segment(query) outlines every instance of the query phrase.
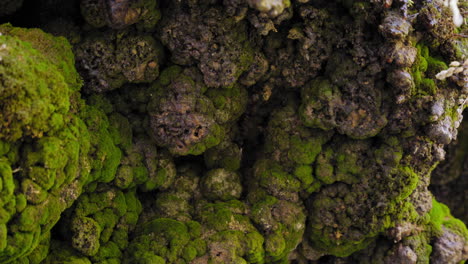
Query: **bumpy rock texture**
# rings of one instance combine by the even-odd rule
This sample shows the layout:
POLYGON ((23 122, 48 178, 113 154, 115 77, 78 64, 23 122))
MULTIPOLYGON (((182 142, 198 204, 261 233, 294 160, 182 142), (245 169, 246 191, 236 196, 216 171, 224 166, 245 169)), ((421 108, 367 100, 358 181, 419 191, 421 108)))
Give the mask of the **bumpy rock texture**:
MULTIPOLYGON (((7 1, 0 3, 0 263, 99 263, 176 264, 241 263, 463 263, 468 257, 467 159, 468 125, 461 122, 468 98, 468 25, 454 26, 451 10, 443 1, 401 0, 311 0, 57 0, 7 1)), ((468 3, 460 2, 461 15, 468 12, 468 3)))

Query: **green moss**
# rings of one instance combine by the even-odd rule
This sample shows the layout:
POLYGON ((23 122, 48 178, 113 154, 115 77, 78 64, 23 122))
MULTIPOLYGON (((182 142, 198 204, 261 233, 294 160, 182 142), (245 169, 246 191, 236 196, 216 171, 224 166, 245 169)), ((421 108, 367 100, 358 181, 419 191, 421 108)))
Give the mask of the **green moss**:
POLYGON ((239 199, 241 195, 242 191, 242 187, 240 177, 237 173, 233 172, 223 169, 215 169, 209 171, 202 179, 202 185, 203 195, 209 199, 214 200, 220 200, 225 201, 233 199, 239 199))
POLYGON ((330 240, 324 237, 315 237, 312 241, 313 246, 326 252, 331 255, 339 257, 347 257, 354 253, 367 247, 376 239, 374 238, 366 238, 359 241, 343 241, 341 244, 337 245, 330 240))
POLYGON ((190 240, 190 237, 187 226, 183 223, 172 219, 164 218, 157 218, 146 223, 138 229, 135 240, 130 245, 129 252, 137 259, 142 255, 148 254, 158 256, 164 259, 169 263, 176 263, 182 259, 189 261, 196 257, 197 253, 196 248, 189 246, 187 246, 190 240), (152 241, 151 237, 153 237, 158 235, 158 239, 152 241))
POLYGON ((438 73, 448 68, 447 64, 441 59, 443 58, 433 57, 432 57, 428 54, 426 58, 428 66, 427 68, 426 75, 433 77, 438 73))
POLYGON ((108 208, 105 209, 96 213, 92 215, 92 219, 96 221, 99 225, 101 227, 100 240, 103 243, 108 242, 112 234, 113 230, 113 229, 117 223, 121 215, 115 214, 112 209, 108 208))
POLYGON ((358 161, 360 153, 358 152, 349 151, 344 150, 344 151, 339 153, 335 158, 337 163, 335 174, 336 174, 337 179, 341 180, 345 182, 352 182, 355 175, 359 175, 364 169, 359 165, 358 161))
POLYGON ((259 181, 260 186, 265 188, 273 195, 280 195, 285 192, 295 192, 299 191, 301 186, 301 182, 291 175, 285 172, 281 166, 277 163, 271 160, 259 160, 255 166, 255 176, 259 181))
MULTIPOLYGON (((339 145, 337 150, 327 151, 323 153, 325 164, 335 165, 334 169, 343 174, 340 181, 352 180, 349 184, 336 183, 323 187, 313 199, 310 209, 315 218, 309 218, 309 237, 313 247, 332 255, 340 257, 346 257, 359 250, 366 248, 384 230, 395 226, 395 221, 406 221, 412 223, 420 218, 412 203, 406 200, 417 188, 419 181, 419 176, 411 167, 399 165, 402 158, 401 148, 395 140, 390 139, 379 147, 373 146, 374 150, 370 150, 369 142, 363 141, 357 141, 339 145), (375 209, 364 210, 355 208, 355 204, 368 203, 374 203, 373 199, 378 199, 377 205, 368 206, 375 209), (372 160, 371 164, 381 164, 394 169, 388 169, 383 176, 380 167, 376 168, 369 164, 368 160, 372 160), (369 187, 362 188, 362 184, 368 184, 369 187), (379 186, 376 190, 373 186, 379 186), (327 156, 332 157, 327 160, 327 156)), ((324 175, 329 175, 334 171, 330 169, 328 174, 321 172, 327 169, 317 170, 324 175)), ((321 162, 320 157, 316 160, 321 162)))
POLYGON ((120 259, 122 258, 122 253, 117 245, 117 244, 112 241, 108 241, 110 242, 103 244, 102 243, 97 254, 92 257, 93 262, 95 263, 100 261, 104 261, 109 264, 112 263, 113 258, 114 259, 116 263, 120 263, 120 259))
POLYGON ((416 188, 418 186, 419 178, 418 174, 415 173, 410 167, 406 166, 402 166, 395 172, 398 176, 399 175, 402 182, 398 183, 401 187, 399 190, 398 194, 395 198, 395 201, 400 201, 410 196, 416 188))
POLYGON ((450 210, 447 206, 437 201, 433 197, 432 204, 432 209, 428 214, 430 218, 429 224, 432 229, 433 234, 436 236, 440 236, 443 231, 442 227, 448 228, 453 232, 465 238, 465 241, 468 241, 468 230, 465 224, 460 220, 455 218, 451 215, 450 210))
POLYGON ((327 111, 329 101, 330 102, 340 102, 341 94, 339 90, 336 86, 332 85, 328 79, 318 78, 303 87, 301 94, 302 99, 302 103, 299 109, 299 113, 301 118, 306 126, 315 128, 319 128, 324 130, 328 130, 332 129, 336 125, 333 121, 326 118, 323 118, 316 114, 322 111, 327 111))
POLYGON ((161 85, 165 86, 170 84, 175 78, 181 74, 182 70, 182 68, 178 66, 171 66, 169 67, 168 67, 162 71, 158 79, 158 81, 161 85))
MULTIPOLYGON (((171 67, 168 71, 163 72, 162 76, 152 87, 152 98, 148 105, 149 117, 152 130, 152 135, 158 146, 166 148, 174 155, 200 155, 208 149, 217 145, 224 139, 229 124, 225 122, 232 121, 233 115, 237 115, 236 118, 241 114, 236 111, 241 111, 246 101, 240 96, 230 98, 229 105, 219 106, 223 109, 216 109, 210 99, 206 95, 206 86, 197 80, 197 82, 176 67, 171 67), (187 122, 185 127, 180 127, 180 122, 187 122)), ((217 96, 227 96, 231 93, 236 94, 227 90, 216 95, 217 96)))
MULTIPOLYGON (((236 76, 237 78, 241 76, 241 74, 248 70, 254 61, 254 57, 255 55, 254 50, 251 45, 249 41, 245 41, 243 47, 243 52, 240 53, 239 60, 239 68, 241 69, 236 76)), ((247 35, 240 37, 239 41, 240 40, 247 40, 247 35)))
POLYGON ((91 152, 93 156, 91 163, 90 181, 110 182, 114 179, 122 154, 121 150, 116 146, 112 138, 108 129, 109 127, 109 122, 105 114, 96 108, 90 106, 86 106, 81 113, 81 117, 85 120, 87 126, 90 133, 90 139, 92 146, 91 152))
POLYGON ((283 236, 282 235, 277 233, 274 233, 267 236, 266 235, 265 242, 265 250, 268 255, 275 259, 283 255, 284 251, 286 247, 286 243, 283 236))
POLYGON ((8 232, 6 224, 0 224, 0 250, 2 251, 6 249, 7 245, 7 238, 8 240, 7 232, 8 232))
POLYGON ((466 241, 468 241, 468 230, 464 222, 458 219, 452 217, 452 218, 447 220, 443 222, 444 227, 448 228, 449 229, 455 233, 462 236, 465 240, 466 241))
MULTIPOLYGON (((151 190, 155 188, 167 189, 171 186, 176 176, 176 169, 171 157, 167 151, 162 151, 158 158, 157 169, 155 173, 150 173, 148 181, 141 188, 146 191, 151 190)), ((147 161, 148 168, 149 166, 147 161)))
POLYGON ((117 173, 114 180, 116 186, 122 189, 130 188, 133 182, 133 171, 132 167, 128 166, 120 166, 117 171, 117 173))
POLYGON ((74 234, 72 239, 72 243, 73 247, 85 255, 90 256, 97 254, 100 246, 100 240, 101 228, 98 222, 88 217, 78 217, 74 218, 71 226, 71 230, 74 234))
POLYGON ((429 50, 427 46, 421 43, 416 45, 417 51, 417 57, 415 62, 412 67, 412 74, 415 84, 415 91, 413 91, 413 95, 421 94, 424 95, 435 95, 437 92, 437 86, 434 80, 436 74, 443 70, 448 68, 446 64, 440 59, 431 56, 429 50))
POLYGON ((135 261, 137 262, 130 262, 126 261, 125 263, 130 263, 149 264, 165 264, 167 263, 164 258, 161 257, 154 254, 154 253, 149 252, 145 252, 140 255, 135 257, 135 261))
MULTIPOLYGON (((8 45, 0 51, 1 60, 0 75, 5 77, 5 87, 0 94, 1 100, 6 100, 8 109, 2 109, 2 113, 8 115, 12 110, 14 114, 1 120, 13 123, 16 127, 2 128, 1 136, 0 151, 7 158, 0 158, 0 191, 2 207, 0 211, 0 228, 4 229, 5 236, 0 238, 0 246, 5 248, 0 255, 0 262, 12 261, 21 257, 18 261, 30 261, 37 262, 44 257, 46 246, 39 244, 58 221, 62 212, 74 202, 87 184, 91 190, 97 187, 96 181, 109 183, 115 176, 117 168, 120 163, 121 151, 116 145, 129 146, 122 140, 121 135, 128 137, 129 123, 117 116, 111 120, 116 129, 112 130, 103 110, 85 105, 76 92, 82 86, 74 67, 73 56, 69 46, 63 38, 55 38, 38 30, 22 30, 9 26, 2 26, 1 42, 8 45), (15 164, 16 172, 15 181, 9 164, 15 164), (13 216, 16 220, 4 226, 13 216), (16 139, 19 143, 6 143, 16 139), (29 259, 23 256, 32 253, 29 259), (14 235, 8 233, 19 233, 14 235)), ((78 249, 88 255, 96 254, 99 247, 99 236, 102 229, 102 240, 109 240, 118 219, 108 210, 92 216, 103 223, 101 227, 93 218, 81 215, 72 223, 73 228, 81 230, 72 239, 78 249)), ((117 216, 125 213, 125 201, 118 197, 113 200, 117 216)), ((136 223, 138 217, 130 216, 127 221, 136 223)))
POLYGON ((86 257, 79 254, 67 245, 61 241, 56 241, 52 240, 51 243, 49 255, 47 257, 42 263, 47 264, 91 264, 92 262, 86 257))
POLYGON ((40 232, 34 231, 36 232, 17 232, 8 236, 7 241, 7 246, 5 250, 0 253, 0 261, 6 263, 26 255, 30 253, 33 249, 39 245, 40 239, 40 232))
POLYGON ((333 150, 330 148, 328 148, 324 151, 318 156, 315 168, 315 173, 317 178, 321 181, 326 184, 330 184, 334 182, 335 181, 334 168, 334 167, 330 162, 333 156, 333 150))
POLYGON ((265 240, 263 236, 256 232, 254 232, 246 234, 245 239, 246 246, 245 259, 250 263, 263 263, 265 255, 263 248, 264 243, 264 239, 265 240))
POLYGON ((197 256, 197 249, 191 245, 189 245, 185 247, 182 253, 182 257, 185 261, 189 262, 196 258, 197 256))
POLYGON ((366 169, 362 157, 363 152, 367 150, 368 146, 368 142, 366 141, 356 140, 328 147, 318 155, 315 168, 315 175, 320 181, 326 184, 331 184, 337 181, 349 183, 356 183, 361 177, 365 177, 366 173, 366 169))
POLYGON ((31 44, 22 41, 14 37, 6 35, 1 35, 0 40, 6 47, 0 51, 0 57, 2 57, 2 63, 0 66, 0 74, 5 88, 0 91, 0 100, 4 101, 8 100, 9 104, 3 104, 0 108, 0 139, 4 139, 8 141, 14 141, 19 139, 24 136, 37 137, 41 137, 46 133, 60 129, 64 122, 55 122, 57 115, 66 115, 70 106, 69 97, 71 93, 71 87, 68 86, 64 77, 53 63, 44 55, 33 48, 31 44))
POLYGON ((132 143, 133 134, 132 133, 132 129, 128 119, 122 115, 117 113, 115 113, 109 116, 109 133, 113 140, 114 144, 118 145, 123 149, 127 149, 131 147, 132 143))
POLYGON ((206 93, 207 97, 212 101, 215 108, 215 118, 221 123, 233 122, 239 118, 245 111, 247 103, 248 95, 246 89, 239 85, 235 85, 229 89, 209 89, 206 93))
POLYGON ((0 140, 0 156, 2 156, 6 154, 10 151, 10 143, 9 143, 5 141, 0 140))
POLYGON ((134 182, 137 184, 142 184, 148 181, 148 177, 149 175, 148 170, 146 167, 142 166, 137 166, 139 167, 135 167, 132 169, 134 177, 134 182))
MULTIPOLYGON (((40 243, 30 254, 25 257, 23 257, 24 261, 24 263, 34 264, 38 264, 42 263, 49 253, 50 233, 46 233, 41 239, 40 243)), ((22 262, 21 258, 20 260, 16 262, 22 262)))
POLYGON ((43 190, 40 186, 31 180, 30 179, 26 179, 22 181, 21 186, 22 192, 26 195, 26 199, 31 203, 34 204, 38 204, 42 202, 47 198, 48 194, 47 192, 43 190))
POLYGON ((263 228, 267 227, 267 229, 263 231, 265 235, 265 241, 264 245, 265 251, 265 261, 268 263, 274 263, 287 259, 292 250, 296 248, 302 239, 305 228, 305 215, 301 207, 293 203, 278 199, 272 196, 266 195, 262 196, 252 205, 251 212, 251 219, 257 226, 263 228))
POLYGON ((310 166, 305 165, 296 167, 294 172, 294 176, 300 180, 302 184, 302 187, 305 188, 310 185, 314 182, 313 172, 313 168, 310 166))
POLYGON ((216 146, 205 151, 204 156, 204 160, 207 167, 211 169, 218 168, 223 168, 227 170, 234 171, 239 170, 241 163, 241 150, 238 145, 230 141, 229 138, 225 138, 220 144, 216 146))
POLYGON ((27 200, 25 195, 21 193, 16 196, 16 211, 19 213, 23 211, 26 208, 27 204, 27 200))
POLYGON ((219 144, 223 139, 225 135, 225 132, 223 127, 217 124, 213 124, 211 128, 210 133, 202 142, 197 143, 193 145, 186 151, 180 152, 176 149, 171 149, 175 154, 186 155, 198 155, 203 154, 206 150, 219 144))
POLYGON ((414 251, 418 257, 418 262, 423 263, 430 263, 430 256, 432 252, 432 247, 428 238, 426 234, 422 232, 422 234, 410 236, 406 238, 405 239, 404 243, 409 244, 414 251))
POLYGON ((319 138, 312 138, 308 140, 302 140, 297 136, 292 136, 290 140, 290 148, 288 153, 288 157, 292 160, 299 164, 311 164, 315 160, 316 156, 320 153, 322 149, 321 147, 323 143, 319 138))
MULTIPOLYGON (((3 207, 8 203, 13 200, 15 200, 15 197, 13 193, 15 188, 14 182, 13 179, 13 173, 10 165, 7 161, 7 160, 0 157, 0 206, 3 207)), ((0 219, 0 223, 4 224, 5 222, 9 220, 9 218, 1 217, 0 219)))
POLYGON ((155 206, 157 207, 159 211, 162 211, 162 215, 176 219, 189 219, 192 217, 187 213, 187 209, 191 207, 189 203, 182 197, 178 194, 164 193, 159 195, 155 202, 155 206))
POLYGON ((107 98, 100 94, 91 94, 86 100, 87 104, 91 105, 101 110, 102 111, 107 115, 112 114, 110 113, 114 112, 114 105, 112 104, 116 102, 112 102, 107 98))
POLYGON ((206 203, 197 214, 199 214, 204 233, 202 236, 207 236, 207 247, 211 249, 207 252, 209 256, 209 263, 235 263, 239 261, 242 263, 264 263, 264 250, 263 246, 264 242, 263 236, 259 233, 250 221, 249 217, 245 213, 247 209, 243 202, 236 200, 232 200, 228 202, 206 203))
POLYGON ((37 223, 39 223, 42 216, 43 216, 43 212, 41 212, 37 206, 27 206, 22 212, 19 217, 19 220, 20 230, 26 232, 30 231, 28 232, 36 231, 38 227, 37 223))
POLYGON ((42 54, 53 64, 63 77, 68 86, 71 91, 78 91, 82 85, 82 81, 74 66, 75 66, 75 58, 72 52, 72 47, 64 37, 56 37, 50 34, 48 34, 39 29, 30 29, 14 27, 10 24, 0 25, 0 32, 5 35, 13 36, 24 42, 30 43, 33 48, 42 54))
POLYGON ((265 144, 265 150, 266 156, 275 160, 280 163, 284 170, 293 171, 296 167, 304 165, 312 165, 322 150, 322 145, 329 140, 331 133, 322 131, 317 129, 311 129, 303 126, 297 112, 297 107, 292 103, 285 107, 273 112, 269 121, 267 129, 267 134, 265 144))
POLYGON ((198 257, 202 256, 206 253, 207 249, 207 243, 204 239, 198 238, 194 240, 193 240, 188 243, 188 247, 189 246, 195 249, 196 249, 196 256, 198 257))

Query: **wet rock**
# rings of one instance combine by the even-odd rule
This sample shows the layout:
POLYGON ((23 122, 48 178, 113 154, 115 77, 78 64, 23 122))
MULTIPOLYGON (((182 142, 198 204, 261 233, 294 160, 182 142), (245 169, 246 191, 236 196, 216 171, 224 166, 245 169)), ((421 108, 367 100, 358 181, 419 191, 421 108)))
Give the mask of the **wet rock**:
POLYGON ((387 38, 390 39, 402 39, 406 37, 409 33, 411 28, 411 23, 406 19, 402 16, 396 13, 391 12, 384 18, 381 25, 379 25, 379 29, 382 35, 387 38))
POLYGON ((468 256, 468 251, 466 238, 464 238, 458 234, 454 233, 454 232, 444 228, 442 236, 438 238, 434 243, 433 250, 431 257, 431 263, 440 264, 444 263, 451 264, 459 263, 460 261, 465 260, 468 256))

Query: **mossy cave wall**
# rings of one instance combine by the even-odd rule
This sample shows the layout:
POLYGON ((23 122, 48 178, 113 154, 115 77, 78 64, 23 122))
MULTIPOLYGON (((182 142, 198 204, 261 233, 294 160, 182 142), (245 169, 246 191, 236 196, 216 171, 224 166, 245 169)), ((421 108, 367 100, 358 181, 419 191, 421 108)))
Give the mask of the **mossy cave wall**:
MULTIPOLYGON (((177 1, 155 0, 4 0, 0 2, 0 263, 134 264, 297 263, 464 263, 468 256, 466 156, 466 128, 462 114, 468 100, 468 23, 457 26, 453 23, 454 1, 388 0, 181 0, 177 1)), ((460 1, 456 7, 466 16, 468 4, 460 1)))

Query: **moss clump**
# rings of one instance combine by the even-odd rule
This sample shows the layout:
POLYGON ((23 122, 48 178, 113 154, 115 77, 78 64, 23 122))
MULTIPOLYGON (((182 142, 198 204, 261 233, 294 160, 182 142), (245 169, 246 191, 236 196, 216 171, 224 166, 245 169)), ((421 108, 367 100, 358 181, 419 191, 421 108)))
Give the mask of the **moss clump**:
POLYGON ((332 133, 325 132, 318 130, 305 127, 299 119, 295 106, 291 104, 274 112, 268 124, 265 146, 265 151, 269 157, 272 157, 284 167, 289 170, 297 166, 313 164, 317 156, 322 150, 322 145, 328 141, 332 133))
POLYGON ((93 153, 94 157, 90 162, 90 177, 88 183, 96 181, 103 182, 109 182, 113 180, 122 156, 121 150, 116 146, 109 130, 109 122, 107 117, 103 112, 96 108, 91 106, 85 106, 80 113, 80 117, 85 121, 89 134, 91 145, 90 153, 93 153))
POLYGON ((218 168, 223 168, 230 171, 235 171, 239 169, 241 165, 241 161, 242 155, 240 147, 235 143, 230 141, 229 138, 225 138, 220 144, 214 147, 207 150, 204 154, 204 158, 206 166, 211 169, 218 168))
POLYGON ((453 232, 465 238, 465 241, 468 241, 468 230, 463 222, 453 217, 450 213, 450 209, 445 205, 433 199, 432 202, 432 210, 428 213, 430 221, 429 224, 434 235, 439 237, 443 232, 443 227, 449 229, 453 232))
POLYGON ((3 44, 1 54, 0 70, 4 84, 1 99, 5 103, 2 112, 5 123, 1 123, 2 130, 0 137, 12 143, 3 142, 2 174, 4 190, 3 205, 4 250, 0 254, 1 261, 6 262, 25 256, 34 250, 57 222, 62 211, 69 206, 80 192, 84 182, 80 185, 75 182, 80 175, 86 180, 88 173, 84 165, 88 160, 89 143, 86 128, 78 117, 67 112, 77 110, 71 103, 71 97, 79 88, 78 76, 73 65, 73 56, 65 39, 55 38, 38 30, 22 30, 3 24, 1 40, 3 44), (8 167, 15 166, 17 175, 14 182, 8 182, 8 167), (9 188, 14 188, 17 196, 9 202, 8 193, 9 188), (23 38, 34 43, 23 42, 23 38), (9 218, 14 220, 6 225, 9 218), (78 142, 82 141, 81 147, 78 142))
POLYGON ((86 217, 78 217, 73 220, 71 229, 75 234, 73 235, 72 242, 73 247, 78 250, 85 255, 90 256, 95 255, 98 251, 100 246, 99 241, 100 234, 101 232, 101 228, 98 223, 94 220, 90 218, 86 217))
POLYGON ((333 111, 334 106, 329 104, 340 102, 341 93, 337 86, 331 84, 327 79, 316 79, 303 88, 302 94, 303 102, 299 110, 301 118, 306 126, 319 128, 325 130, 329 130, 333 128, 337 125, 333 115, 329 113, 333 111))
POLYGON ((264 188, 267 192, 276 197, 284 199, 291 199, 293 195, 299 191, 301 187, 301 182, 297 179, 283 170, 283 169, 277 162, 270 160, 263 159, 265 160, 259 160, 255 165, 255 178, 259 181, 259 185, 264 188))
POLYGON ((443 70, 445 70, 449 67, 441 60, 430 56, 429 48, 423 44, 416 44, 417 52, 417 57, 415 62, 412 67, 412 75, 414 80, 415 86, 415 91, 413 91, 413 95, 420 94, 435 95, 437 92, 437 88, 436 84, 434 80, 436 74, 443 70))
POLYGON ((346 257, 359 250, 366 248, 383 231, 394 226, 402 219, 409 221, 416 221, 420 218, 410 201, 410 195, 414 194, 419 183, 419 177, 415 170, 402 164, 403 157, 401 146, 395 138, 389 138, 370 148, 371 140, 361 140, 341 142, 337 140, 330 146, 331 150, 322 152, 317 161, 316 172, 317 178, 327 184, 314 195, 310 197, 310 209, 309 214, 315 216, 310 218, 309 238, 313 246, 337 256, 346 257), (356 208, 356 203, 369 209, 356 208))
POLYGON ((136 196, 135 189, 131 189, 125 192, 102 185, 97 187, 97 192, 90 193, 86 193, 80 196, 69 220, 72 226, 72 245, 74 249, 89 257, 92 261, 97 262, 110 261, 113 259, 120 259, 129 244, 129 239, 128 234, 133 231, 136 226, 138 219, 142 209, 142 205, 136 196))
POLYGON ((203 234, 207 237, 207 255, 209 263, 264 263, 265 259, 264 244, 264 237, 259 233, 245 213, 247 209, 243 203, 237 200, 232 200, 228 202, 201 203, 197 216, 200 220, 202 227, 203 234))
POLYGON ((291 251, 295 249, 302 239, 305 229, 305 215, 301 206, 285 200, 280 200, 272 196, 258 193, 258 197, 254 197, 252 192, 250 199, 252 204, 251 213, 251 219, 259 228, 265 238, 264 248, 265 252, 265 262, 281 263, 286 261, 291 251))
POLYGON ((181 155, 200 155, 207 149, 218 145, 225 136, 226 131, 244 110, 246 101, 246 94, 244 89, 238 85, 230 90, 206 91, 206 87, 198 81, 201 77, 196 69, 189 69, 183 72, 175 66, 164 71, 160 80, 153 85, 152 99, 149 104, 150 120, 153 138, 159 146, 168 148, 172 154, 181 155))
POLYGON ((56 66, 56 69, 60 72, 68 86, 71 91, 78 91, 82 85, 82 81, 75 68, 75 57, 72 51, 72 47, 64 37, 56 37, 50 34, 45 34, 42 30, 34 28, 30 29, 14 27, 10 24, 0 25, 0 32, 5 35, 13 36, 25 42, 30 43, 33 48, 45 56, 52 64, 56 66))
MULTIPOLYGON (((0 66, 0 77, 3 81, 0 93, 0 100, 7 103, 2 104, 0 114, 0 138, 9 141, 15 141, 23 137, 41 138, 45 133, 50 133, 59 129, 63 126, 67 119, 66 115, 70 107, 70 98, 72 91, 68 85, 65 78, 51 59, 37 50, 30 44, 22 41, 14 36, 2 35, 0 39, 2 46, 0 50, 0 56, 2 59, 0 66)), ((0 27, 0 32, 3 31, 0 27)))
POLYGON ((90 34, 74 48, 77 59, 77 69, 83 75, 85 80, 84 91, 88 93, 104 92, 120 88, 124 83, 148 83, 154 81, 159 75, 159 67, 162 60, 162 47, 152 36, 143 34, 139 35, 128 32, 124 32, 120 34, 108 30, 105 34, 90 34))
POLYGON ((50 244, 50 250, 48 255, 46 259, 41 263, 50 264, 56 264, 60 263, 69 264, 91 264, 92 262, 85 256, 77 254, 75 250, 65 244, 61 241, 52 240, 50 244))
POLYGON ((198 237, 192 237, 189 231, 189 227, 182 222, 166 218, 157 218, 146 223, 137 229, 135 238, 132 241, 127 251, 129 255, 126 259, 124 263, 184 263, 192 261, 195 257, 203 254, 204 252, 198 252, 199 245, 195 245, 205 242, 201 240, 197 240, 198 237), (197 243, 190 243, 191 240, 197 243))
MULTIPOLYGON (((48 252, 48 236, 65 209, 71 206, 85 187, 93 189, 89 183, 112 181, 120 161, 121 152, 116 146, 110 132, 108 119, 101 110, 84 104, 77 93, 82 84, 74 67, 74 61, 70 46, 64 38, 55 38, 37 29, 26 30, 4 25, 0 27, 2 34, 0 38, 3 44, 1 52, 0 73, 5 81, 1 97, 4 105, 0 136, 2 144, 1 170, 3 197, 2 214, 0 227, 4 229, 3 248, 0 254, 0 261, 5 262, 28 260, 38 264, 48 252), (8 180, 12 173, 16 173, 14 181, 8 180), (16 190, 14 196, 10 197, 10 189, 16 190)), ((99 246, 89 244, 87 236, 77 236, 75 242, 88 255, 94 254, 99 246)), ((90 231, 96 226, 89 218, 81 218, 72 226, 86 225, 90 231)))
POLYGON ((236 86, 235 83, 244 72, 249 69, 254 60, 254 49, 249 41, 245 23, 224 15, 224 9, 214 6, 209 7, 205 4, 200 4, 180 2, 174 2, 169 6, 169 10, 176 10, 176 12, 169 12, 163 17, 159 31, 163 44, 167 46, 172 53, 171 60, 179 65, 191 65, 196 64, 202 74, 204 83, 211 88, 231 88, 236 86), (184 8, 188 4, 191 8, 184 8), (183 34, 187 38, 180 38, 183 34))
POLYGON ((20 29, 7 25, 0 26, 0 228, 0 263, 74 263, 85 264, 154 263, 158 264, 269 263, 456 263, 466 259, 467 228, 436 201, 431 212, 430 172, 444 156, 443 147, 456 137, 468 89, 464 89, 462 65, 444 82, 432 77, 446 66, 443 61, 459 61, 466 40, 454 37, 449 11, 439 1, 371 1, 189 0, 167 1, 145 0, 44 0, 26 2, 22 11, 10 17, 16 23, 37 23, 73 41, 78 69, 85 83, 82 90, 70 45, 62 38, 55 38, 36 29, 20 29), (154 27, 161 15, 160 27, 154 27))
POLYGON ((203 193, 206 198, 213 200, 218 200, 225 201, 233 199, 239 199, 241 195, 242 191, 242 187, 240 179, 240 175, 234 172, 229 171, 222 169, 215 169, 210 171, 203 177, 201 182, 202 186, 203 193))

